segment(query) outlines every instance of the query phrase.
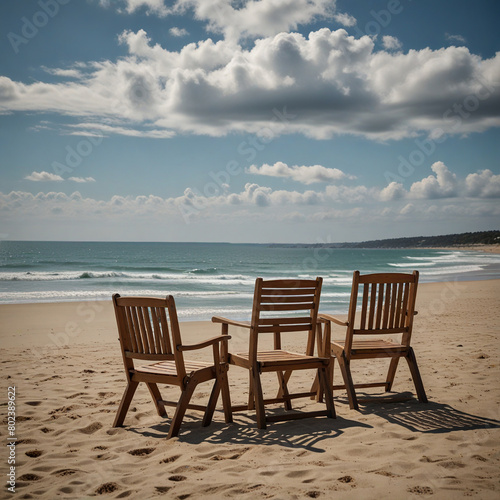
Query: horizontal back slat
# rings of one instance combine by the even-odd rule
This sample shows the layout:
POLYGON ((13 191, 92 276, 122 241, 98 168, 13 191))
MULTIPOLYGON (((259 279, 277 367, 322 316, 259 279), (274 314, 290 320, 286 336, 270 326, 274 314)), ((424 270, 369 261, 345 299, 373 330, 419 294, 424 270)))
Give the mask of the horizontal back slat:
POLYGON ((312 330, 312 323, 307 324, 293 325, 279 325, 259 326, 258 329, 259 333, 270 333, 274 332, 285 333, 289 332, 308 331, 312 330))
POLYGON ((314 303, 309 302, 304 304, 294 304, 296 303, 288 304, 263 304, 259 305, 259 311, 286 311, 305 310, 309 310, 314 309, 314 303))
POLYGON ((286 279, 281 280, 262 280, 262 290, 276 288, 305 288, 307 287, 311 288, 315 288, 317 284, 316 280, 306 280, 298 279, 300 280, 286 279))
POLYGON ((267 296, 261 298, 261 303, 312 303, 315 296, 267 296))
POLYGON ((373 273, 375 274, 359 275, 359 284, 370 283, 398 283, 415 282, 415 279, 413 275, 406 274, 402 273, 373 273))
POLYGON ((270 288, 262 290, 261 297, 265 297, 285 295, 305 295, 314 296, 315 290, 316 289, 307 287, 303 288, 291 288, 290 289, 284 288, 270 288))
POLYGON ((115 300, 118 306, 146 307, 167 307, 166 299, 159 298, 141 297, 120 297, 115 300))
POLYGON ((275 325, 298 324, 307 324, 311 322, 310 316, 303 316, 305 317, 281 318, 260 318, 259 322, 259 326, 262 325, 275 325))

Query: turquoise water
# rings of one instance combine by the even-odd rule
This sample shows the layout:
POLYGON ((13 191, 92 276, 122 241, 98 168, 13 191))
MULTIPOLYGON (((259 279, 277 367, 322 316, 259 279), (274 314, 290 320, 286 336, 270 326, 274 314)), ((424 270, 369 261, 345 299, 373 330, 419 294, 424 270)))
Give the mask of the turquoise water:
POLYGON ((351 249, 280 248, 263 245, 210 243, 9 242, 0 240, 0 303, 48 302, 110 299, 112 294, 157 296, 174 295, 181 320, 208 320, 214 314, 228 315, 235 318, 248 318, 250 314, 255 278, 315 277, 322 276, 324 281, 320 310, 341 313, 346 313, 353 271, 370 272, 409 272, 419 269, 422 282, 453 280, 500 278, 500 256, 477 252, 412 249, 375 250, 351 249))

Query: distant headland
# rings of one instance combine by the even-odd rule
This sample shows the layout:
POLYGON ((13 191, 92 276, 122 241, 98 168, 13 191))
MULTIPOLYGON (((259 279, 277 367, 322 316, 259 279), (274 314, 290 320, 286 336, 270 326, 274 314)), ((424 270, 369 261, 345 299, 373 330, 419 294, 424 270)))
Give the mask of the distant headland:
POLYGON ((298 244, 270 244, 271 247, 304 248, 363 248, 367 249, 371 248, 376 249, 403 248, 448 248, 453 247, 470 250, 483 250, 489 247, 500 247, 500 230, 486 231, 472 232, 434 236, 423 236, 396 238, 358 242, 330 243, 298 244))

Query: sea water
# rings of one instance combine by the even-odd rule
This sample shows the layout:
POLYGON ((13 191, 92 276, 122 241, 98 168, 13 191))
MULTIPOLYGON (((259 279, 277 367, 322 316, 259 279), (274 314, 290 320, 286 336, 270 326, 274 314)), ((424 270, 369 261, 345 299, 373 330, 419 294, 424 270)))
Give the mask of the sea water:
POLYGON ((333 313, 347 313, 353 271, 370 272, 405 272, 420 271, 420 282, 495 278, 500 276, 500 255, 454 250, 420 249, 355 249, 284 247, 268 245, 216 243, 24 242, 0 241, 0 303, 14 303, 110 300, 113 294, 163 297, 170 294, 175 297, 180 320, 209 320, 212 315, 223 315, 238 319, 248 319, 250 315, 255 278, 313 278, 320 275, 324 279, 321 300, 321 310, 333 313))

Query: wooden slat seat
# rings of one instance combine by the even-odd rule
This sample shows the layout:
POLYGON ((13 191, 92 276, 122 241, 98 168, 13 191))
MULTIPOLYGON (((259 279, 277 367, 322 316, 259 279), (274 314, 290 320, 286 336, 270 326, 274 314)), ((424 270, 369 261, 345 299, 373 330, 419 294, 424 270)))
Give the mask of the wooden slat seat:
POLYGON ((228 353, 228 363, 249 370, 250 378, 248 404, 233 406, 232 411, 255 410, 258 428, 265 429, 268 422, 309 417, 325 416, 335 419, 335 411, 333 403, 332 389, 328 383, 328 369, 331 362, 330 341, 318 345, 318 354, 314 355, 317 319, 322 279, 308 280, 265 280, 258 278, 255 285, 251 322, 234 321, 226 318, 212 317, 213 322, 222 323, 222 335, 227 335, 229 325, 246 328, 249 330, 249 352, 239 353, 228 353), (319 382, 319 390, 325 398, 326 410, 303 412, 290 412, 283 415, 266 416, 265 409, 266 404, 284 403, 285 410, 292 410, 291 400, 312 396, 312 391, 290 394, 287 383, 293 371, 315 369, 319 382), (261 372, 277 372, 279 389, 276 398, 264 399, 261 381, 261 372), (304 353, 298 353, 282 349, 282 337, 293 332, 301 332, 304 336, 304 353), (274 339, 274 350, 259 350, 259 339, 267 335, 272 335, 274 339))
POLYGON ((170 426, 167 438, 177 436, 185 413, 188 408, 204 411, 202 426, 210 425, 221 390, 226 423, 232 421, 231 405, 227 375, 227 364, 226 357, 228 336, 220 336, 190 345, 182 344, 174 298, 169 295, 166 299, 138 297, 122 297, 118 294, 113 294, 113 301, 127 383, 113 426, 117 427, 122 425, 131 402, 139 383, 146 382, 159 416, 166 416, 165 405, 175 406, 176 410, 170 426), (215 380, 208 403, 204 406, 190 404, 191 397, 198 383, 215 380), (184 359, 184 352, 210 346, 213 351, 213 362, 190 361, 184 359), (163 401, 157 383, 179 386, 181 394, 177 402, 163 401), (134 365, 134 360, 149 361, 156 361, 155 363, 134 365))
MULTIPOLYGON (((175 361, 162 361, 164 362, 155 363, 147 365, 139 366, 135 367, 135 372, 140 373, 147 373, 161 375, 172 376, 177 377, 177 370, 176 366, 175 361)), ((206 362, 201 362, 185 361, 184 364, 186 373, 189 373, 208 368, 213 371, 214 365, 210 363, 206 362)))
MULTIPOLYGON (((333 363, 330 370, 330 383, 335 389, 342 387, 346 389, 351 409, 358 409, 358 401, 355 388, 384 387, 386 391, 391 391, 399 360, 402 356, 407 360, 419 400, 423 402, 428 402, 413 350, 410 344, 412 331, 419 274, 415 270, 413 274, 393 273, 381 273, 360 275, 359 271, 354 271, 350 303, 347 321, 342 321, 328 314, 319 314, 320 325, 325 323, 325 338, 331 337, 331 323, 346 327, 345 341, 332 341, 331 348, 332 354, 339 364, 344 382, 344 386, 333 386, 333 363), (364 383, 354 384, 351 373, 350 364, 353 359, 390 358, 389 370, 385 382, 364 383), (400 334, 401 341, 377 339, 358 340, 354 337, 361 335, 389 335, 400 334), (361 310, 357 310, 358 302, 361 302, 361 310)), ((316 381, 313 388, 319 388, 316 381)), ((322 396, 318 391, 318 400, 322 396)))
MULTIPOLYGON (((358 357, 362 355, 367 358, 376 357, 387 357, 390 355, 398 356, 408 350, 408 346, 398 343, 381 339, 377 339, 373 340, 369 340, 353 341, 351 347, 351 355, 358 357)), ((332 352, 335 354, 344 350, 345 348, 345 341, 332 341, 332 352)))
MULTIPOLYGON (((262 371, 273 371, 274 368, 281 367, 284 369, 297 363, 302 364, 308 363, 315 366, 310 366, 310 368, 318 367, 329 364, 328 358, 323 358, 304 355, 288 351, 280 350, 271 350, 267 351, 258 351, 257 356, 257 361, 262 371)), ((231 363, 239 366, 246 367, 250 367, 250 359, 248 353, 234 353, 230 355, 231 363)))

